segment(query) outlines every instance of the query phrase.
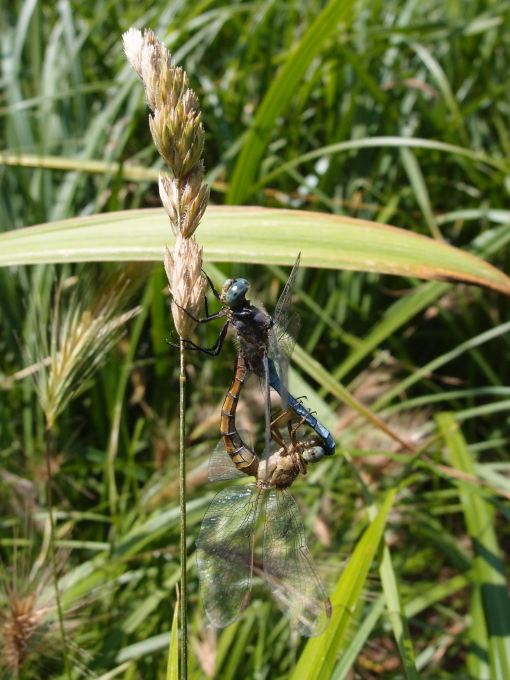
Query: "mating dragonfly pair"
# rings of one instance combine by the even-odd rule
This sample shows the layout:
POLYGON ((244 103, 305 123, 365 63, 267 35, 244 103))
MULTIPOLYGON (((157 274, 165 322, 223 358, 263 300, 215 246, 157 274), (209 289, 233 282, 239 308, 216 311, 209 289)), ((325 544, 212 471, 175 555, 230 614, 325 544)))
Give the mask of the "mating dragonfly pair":
POLYGON ((219 312, 205 317, 194 321, 203 324, 226 316, 226 321, 213 347, 203 348, 190 341, 185 341, 187 348, 215 356, 221 351, 229 326, 234 330, 238 346, 234 375, 222 407, 220 432, 222 437, 209 462, 210 481, 231 480, 248 475, 256 478, 256 485, 227 487, 217 494, 204 517, 197 541, 197 563, 201 594, 206 614, 213 625, 222 629, 236 621, 249 603, 254 562, 253 556, 254 538, 260 512, 264 503, 266 512, 263 547, 263 574, 280 608, 295 629, 304 636, 315 636, 323 632, 331 616, 331 604, 306 545, 304 529, 298 508, 288 490, 299 474, 306 474, 307 465, 335 452, 335 443, 330 433, 299 400, 295 399, 287 390, 288 361, 293 349, 300 323, 299 315, 288 315, 300 259, 299 255, 271 318, 263 308, 253 305, 246 298, 250 284, 244 279, 227 279, 220 294, 208 278, 213 293, 224 306, 219 312), (237 429, 235 420, 237 405, 248 370, 260 377, 265 400, 266 422, 266 443, 263 457, 256 456, 250 432, 237 429), (282 398, 282 411, 275 418, 271 413, 270 391, 272 387, 282 398), (311 427, 316 434, 300 440, 298 433, 304 424, 311 427), (282 434, 280 422, 290 413, 294 415, 287 422, 288 435, 282 434))

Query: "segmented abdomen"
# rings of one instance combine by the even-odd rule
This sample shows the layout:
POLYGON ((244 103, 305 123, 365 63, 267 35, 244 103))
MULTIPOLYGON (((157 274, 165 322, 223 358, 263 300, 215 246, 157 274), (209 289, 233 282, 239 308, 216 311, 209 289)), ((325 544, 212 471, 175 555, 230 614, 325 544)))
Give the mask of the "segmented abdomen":
MULTIPOLYGON (((335 452, 336 444, 330 432, 311 414, 309 410, 304 407, 302 403, 294 398, 288 391, 285 395, 287 403, 294 411, 298 416, 302 417, 304 422, 308 424, 319 436, 324 441, 324 449, 325 455, 333 455, 335 452)), ((268 357, 269 379, 270 386, 281 396, 283 391, 274 361, 268 357)))
POLYGON ((221 414, 220 431, 225 448, 237 468, 247 475, 257 476, 259 462, 255 454, 242 440, 236 428, 235 419, 236 410, 240 395, 247 373, 247 369, 243 354, 238 352, 235 365, 233 377, 230 386, 223 403, 221 414))

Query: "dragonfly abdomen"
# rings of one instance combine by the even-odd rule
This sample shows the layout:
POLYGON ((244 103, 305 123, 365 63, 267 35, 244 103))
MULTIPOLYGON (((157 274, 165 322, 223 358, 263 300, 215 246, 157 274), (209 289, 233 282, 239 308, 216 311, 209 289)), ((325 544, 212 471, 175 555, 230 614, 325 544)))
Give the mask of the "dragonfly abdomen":
POLYGON ((226 451, 230 456, 236 467, 245 474, 253 476, 257 476, 259 462, 255 454, 243 441, 236 428, 235 421, 235 416, 240 394, 247 374, 247 368, 242 352, 238 352, 235 365, 233 378, 224 400, 221 412, 220 431, 226 451))
MULTIPOLYGON (((335 453, 336 444, 330 432, 297 400, 288 392, 285 395, 287 403, 294 411, 297 415, 303 418, 304 422, 308 424, 319 436, 323 441, 325 454, 329 456, 335 453)), ((283 391, 276 367, 272 359, 268 358, 269 376, 269 382, 271 387, 281 396, 283 391)))

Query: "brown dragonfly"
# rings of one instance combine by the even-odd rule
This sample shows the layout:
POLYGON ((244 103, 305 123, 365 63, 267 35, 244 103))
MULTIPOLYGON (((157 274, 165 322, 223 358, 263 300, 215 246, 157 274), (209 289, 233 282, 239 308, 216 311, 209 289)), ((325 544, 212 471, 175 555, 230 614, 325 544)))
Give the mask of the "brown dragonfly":
POLYGON ((246 373, 243 357, 239 352, 233 379, 223 405, 221 422, 222 440, 213 453, 209 465, 209 478, 213 481, 237 479, 249 475, 256 477, 256 484, 245 486, 227 486, 215 496, 203 520, 197 541, 197 565, 202 599, 207 616, 213 625, 220 628, 230 625, 240 617, 250 600, 254 557, 254 540, 260 513, 265 504, 265 521, 263 545, 263 574, 280 609, 299 633, 307 637, 317 636, 325 630, 331 616, 331 604, 306 544, 304 529, 298 508, 288 489, 299 474, 306 474, 308 463, 322 459, 325 454, 322 440, 318 435, 299 440, 298 433, 304 417, 291 418, 287 424, 288 436, 282 434, 279 424, 287 412, 280 415, 270 423, 274 449, 268 457, 259 460, 253 449, 251 434, 235 428, 235 411, 246 373))

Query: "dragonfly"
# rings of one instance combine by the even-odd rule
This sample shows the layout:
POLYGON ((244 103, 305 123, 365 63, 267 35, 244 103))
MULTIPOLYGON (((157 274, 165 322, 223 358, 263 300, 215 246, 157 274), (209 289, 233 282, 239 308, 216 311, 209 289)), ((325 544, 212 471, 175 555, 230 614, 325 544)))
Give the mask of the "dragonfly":
MULTIPOLYGON (((264 485, 264 474, 267 481, 271 479, 271 484, 279 488, 285 488, 291 485, 299 472, 306 474, 306 467, 299 463, 299 453, 306 451, 305 462, 315 462, 327 456, 324 440, 319 436, 311 437, 298 444, 293 433, 289 429, 289 437, 293 448, 283 456, 260 461, 253 449, 242 438, 235 424, 236 411, 242 389, 247 376, 247 368, 243 353, 238 351, 232 380, 221 409, 220 429, 223 445, 223 450, 227 452, 232 462, 241 473, 257 477, 259 486, 264 485), (284 485, 276 481, 281 477, 286 466, 291 473, 295 471, 294 476, 284 485), (273 467, 276 460, 282 460, 286 457, 286 462, 295 461, 290 465, 283 463, 279 466, 275 477, 273 467)), ((286 443, 282 438, 276 425, 283 416, 279 417, 271 423, 271 438, 281 447, 280 451, 285 450, 286 443)), ((210 481, 218 481, 219 457, 215 453, 215 479, 210 481)), ((309 421, 314 416, 298 402, 305 412, 309 421)), ((227 458, 227 474, 233 470, 230 462, 227 458)), ((284 414, 290 411, 296 412, 296 408, 290 406, 284 414)), ((297 418, 301 425, 305 420, 305 416, 297 418)), ((228 476, 222 479, 233 479, 228 476)), ((221 444, 216 448, 221 450, 221 444)))
MULTIPOLYGON (((235 622, 249 604, 254 566, 254 538, 260 513, 265 502, 265 521, 263 547, 263 574, 279 607, 294 629, 304 636, 311 637, 321 634, 328 625, 332 612, 331 604, 306 544, 304 528, 298 508, 288 489, 299 474, 306 474, 308 464, 324 458, 325 452, 320 436, 299 440, 296 434, 304 419, 300 417, 291 418, 287 423, 288 437, 283 437, 277 422, 292 409, 288 409, 271 422, 272 438, 277 448, 268 458, 258 459, 252 448, 251 433, 235 428, 235 406, 230 415, 230 439, 236 452, 228 450, 225 434, 213 453, 209 465, 209 477, 211 481, 236 479, 248 474, 256 477, 255 485, 226 487, 215 496, 204 517, 196 543, 197 551, 197 564, 202 600, 208 618, 215 627, 222 628, 235 622)), ((223 409, 227 415, 229 399, 229 389, 223 409)))
POLYGON ((228 279, 224 284, 220 293, 215 288, 210 279, 206 276, 213 294, 224 306, 219 312, 208 314, 208 308, 204 318, 198 319, 184 310, 195 322, 201 324, 225 317, 226 321, 213 346, 209 348, 203 348, 188 339, 184 341, 187 349, 200 351, 212 356, 217 356, 221 351, 229 326, 233 328, 239 349, 238 353, 237 366, 241 357, 245 367, 261 378, 266 406, 266 452, 269 448, 270 438, 270 387, 281 396, 283 404, 287 405, 313 429, 323 442, 325 455, 334 455, 336 445, 332 435, 302 403, 291 395, 286 388, 288 361, 293 350, 300 325, 300 314, 289 315, 293 289, 300 262, 299 254, 280 297, 272 317, 261 307, 251 304, 246 296, 250 288, 249 282, 243 278, 228 279))

